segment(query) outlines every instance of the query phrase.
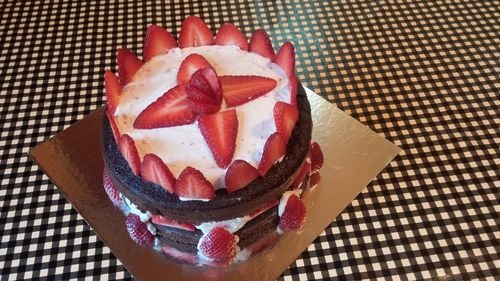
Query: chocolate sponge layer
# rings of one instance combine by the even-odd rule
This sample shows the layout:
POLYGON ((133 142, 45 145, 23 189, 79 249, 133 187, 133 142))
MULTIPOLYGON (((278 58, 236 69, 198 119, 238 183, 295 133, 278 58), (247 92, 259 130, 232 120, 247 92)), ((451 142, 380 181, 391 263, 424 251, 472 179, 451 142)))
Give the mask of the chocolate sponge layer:
POLYGON ((264 177, 258 177, 246 187, 235 192, 227 193, 225 189, 216 190, 216 198, 208 202, 198 201, 181 201, 175 194, 171 194, 159 185, 148 182, 133 174, 127 162, 121 154, 115 140, 108 120, 104 116, 101 137, 102 152, 105 166, 112 180, 120 191, 142 210, 157 214, 163 215, 178 221, 191 222, 197 224, 207 221, 220 221, 242 216, 256 210, 272 200, 280 198, 282 194, 290 185, 308 154, 311 139, 312 127, 311 109, 304 90, 301 84, 298 84, 297 103, 299 111, 299 118, 287 145, 287 153, 283 160, 272 167, 264 177))

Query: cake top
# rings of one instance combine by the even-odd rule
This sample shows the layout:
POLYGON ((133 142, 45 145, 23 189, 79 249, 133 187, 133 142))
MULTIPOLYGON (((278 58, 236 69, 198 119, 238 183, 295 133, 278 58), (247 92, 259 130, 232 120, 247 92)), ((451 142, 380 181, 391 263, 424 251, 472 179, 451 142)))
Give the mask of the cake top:
POLYGON ((214 39, 207 26, 197 17, 187 17, 182 25, 178 45, 173 36, 159 26, 152 25, 148 28, 144 50, 144 63, 128 50, 120 49, 117 57, 119 80, 108 70, 106 74, 107 113, 121 151, 135 174, 160 185, 183 200, 210 200, 215 196, 214 189, 225 188, 229 192, 236 192, 259 176, 264 176, 272 165, 283 158, 286 152, 286 143, 298 118, 297 108, 295 104, 296 86, 293 45, 285 43, 276 56, 267 34, 261 30, 255 31, 249 45, 241 32, 231 24, 222 25, 214 39))

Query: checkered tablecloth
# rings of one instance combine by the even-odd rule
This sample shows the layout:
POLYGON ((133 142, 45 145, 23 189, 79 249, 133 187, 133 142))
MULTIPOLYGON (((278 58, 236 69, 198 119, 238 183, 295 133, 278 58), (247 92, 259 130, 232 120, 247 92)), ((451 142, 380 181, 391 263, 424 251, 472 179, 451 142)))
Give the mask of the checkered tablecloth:
POLYGON ((0 280, 44 279, 53 280, 85 279, 94 280, 131 279, 131 275, 27 155, 28 149, 66 128, 103 104, 103 73, 106 68, 115 67, 115 49, 124 46, 140 54, 145 30, 149 23, 159 23, 177 35, 182 19, 191 13, 203 17, 214 32, 224 21, 234 22, 249 36, 256 27, 269 31, 276 47, 289 39, 297 48, 297 72, 302 82, 369 127, 401 147, 403 151, 310 246, 282 276, 281 280, 360 279, 445 280, 500 279, 500 171, 500 3, 496 1, 268 1, 249 1, 223 0, 212 3, 191 0, 149 4, 140 1, 89 3, 82 1, 5 1, 0 2, 0 174, 0 280))

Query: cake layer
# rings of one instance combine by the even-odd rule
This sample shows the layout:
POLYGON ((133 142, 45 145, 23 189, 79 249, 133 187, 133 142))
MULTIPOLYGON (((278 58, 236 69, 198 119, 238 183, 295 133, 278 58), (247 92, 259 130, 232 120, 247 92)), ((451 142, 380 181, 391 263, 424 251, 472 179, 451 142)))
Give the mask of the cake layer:
POLYGON ((101 140, 104 163, 110 177, 119 191, 121 192, 133 202, 142 210, 168 217, 178 221, 187 221, 197 224, 208 221, 220 221, 243 216, 260 208, 272 200, 279 199, 281 195, 290 185, 308 154, 311 140, 312 126, 311 109, 304 90, 300 83, 297 90, 297 102, 299 113, 299 118, 287 145, 287 153, 281 162, 275 164, 268 172, 265 177, 258 177, 246 187, 232 193, 227 193, 225 189, 216 190, 216 198, 208 202, 198 201, 181 201, 177 195, 170 193, 160 186, 146 181, 140 177, 134 175, 127 162, 123 157, 116 143, 108 120, 104 117, 102 129, 101 140))

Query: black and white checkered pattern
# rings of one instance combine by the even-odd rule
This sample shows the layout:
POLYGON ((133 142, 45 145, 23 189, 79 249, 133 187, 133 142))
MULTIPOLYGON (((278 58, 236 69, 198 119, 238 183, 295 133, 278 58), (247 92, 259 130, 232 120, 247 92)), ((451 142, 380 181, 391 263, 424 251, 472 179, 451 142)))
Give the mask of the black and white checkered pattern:
POLYGON ((1 186, 0 191, 0 280, 19 280, 37 278, 54 280, 85 279, 107 280, 132 278, 128 272, 65 199, 26 155, 29 148, 62 130, 103 104, 103 74, 105 68, 114 67, 115 50, 123 45, 140 54, 144 31, 149 23, 158 23, 177 34, 182 20, 188 14, 203 16, 214 32, 224 21, 233 22, 249 36, 254 28, 263 28, 269 32, 276 47, 287 40, 293 41, 297 49, 297 72, 302 82, 371 128, 403 148, 402 152, 282 276, 282 280, 314 280, 336 278, 345 280, 428 279, 450 280, 495 279, 500 276, 500 191, 500 97, 500 12, 497 1, 288 1, 248 1, 224 0, 212 5, 202 1, 149 4, 133 1, 129 3, 88 3, 81 1, 8 1, 0 2, 0 102, 1 106, 0 155, 1 186))

